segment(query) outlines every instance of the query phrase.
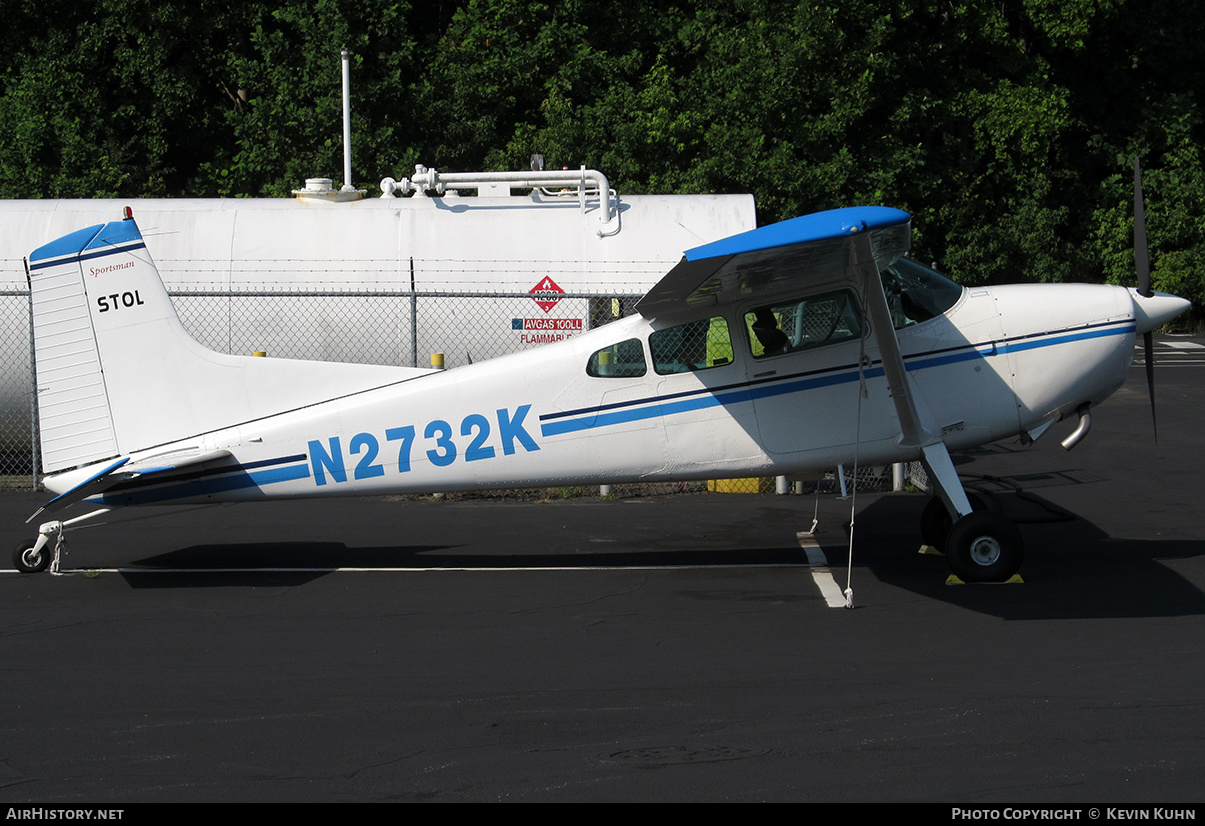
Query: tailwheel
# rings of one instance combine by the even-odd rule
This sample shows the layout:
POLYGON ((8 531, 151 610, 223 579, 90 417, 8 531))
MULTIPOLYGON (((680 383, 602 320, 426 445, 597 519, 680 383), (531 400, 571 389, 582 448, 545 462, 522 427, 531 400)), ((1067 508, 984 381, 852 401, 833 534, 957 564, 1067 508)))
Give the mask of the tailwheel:
POLYGON ((21 573, 36 573, 44 571, 49 565, 51 560, 51 549, 48 543, 42 543, 40 549, 36 540, 27 540, 18 544, 12 555, 13 565, 21 573))
POLYGON ((990 512, 975 512, 961 518, 953 524, 946 539, 945 548, 948 563, 953 573, 964 582, 1003 582, 1011 578, 1019 569, 1023 559, 1023 542, 1019 531, 1014 524, 1000 515, 990 512))

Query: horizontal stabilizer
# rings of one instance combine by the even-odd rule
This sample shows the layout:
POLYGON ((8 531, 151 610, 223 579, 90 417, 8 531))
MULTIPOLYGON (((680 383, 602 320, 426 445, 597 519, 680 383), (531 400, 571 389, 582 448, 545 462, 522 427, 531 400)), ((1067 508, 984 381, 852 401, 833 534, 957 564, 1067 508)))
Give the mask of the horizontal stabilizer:
POLYGON ((25 521, 28 523, 43 513, 57 511, 101 493, 116 485, 137 478, 158 474, 169 479, 173 472, 191 468, 214 461, 232 457, 228 450, 217 450, 204 453, 178 453, 153 456, 132 464, 129 457, 117 460, 69 490, 48 501, 25 521))

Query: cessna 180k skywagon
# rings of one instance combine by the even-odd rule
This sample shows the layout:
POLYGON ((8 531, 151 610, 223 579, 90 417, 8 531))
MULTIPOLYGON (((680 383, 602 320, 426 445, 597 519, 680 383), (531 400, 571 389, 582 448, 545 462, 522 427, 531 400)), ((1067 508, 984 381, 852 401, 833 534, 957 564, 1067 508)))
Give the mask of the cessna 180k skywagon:
POLYGON ((31 519, 86 501, 100 508, 73 519, 45 522, 13 555, 20 571, 42 571, 57 556, 64 529, 121 506, 622 482, 813 474, 843 463, 923 462, 938 493, 923 518, 925 539, 945 551, 953 572, 966 581, 1006 580, 1020 567, 1023 551, 1019 529, 998 513, 972 509, 949 453, 1009 437, 1036 438, 1057 420, 1078 415, 1084 432, 1089 410, 1123 385, 1136 339, 1184 311, 1189 302, 1141 287, 1048 284, 965 288, 908 259, 911 216, 890 207, 855 207, 807 215, 694 248, 637 304, 638 313, 561 342, 447 371, 232 356, 206 350, 182 328, 133 216, 68 234, 29 255, 41 444, 46 488, 56 494, 31 519))

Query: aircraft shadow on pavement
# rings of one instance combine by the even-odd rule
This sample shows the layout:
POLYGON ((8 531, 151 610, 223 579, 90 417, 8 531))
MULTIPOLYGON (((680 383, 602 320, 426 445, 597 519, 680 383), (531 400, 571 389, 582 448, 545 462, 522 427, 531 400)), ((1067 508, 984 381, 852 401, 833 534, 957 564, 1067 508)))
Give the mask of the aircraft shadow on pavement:
POLYGON ((1165 617, 1205 614, 1205 592, 1174 569, 1179 559, 1196 571, 1205 559, 1205 539, 1136 539, 1111 536, 1092 523, 1031 492, 993 491, 988 498, 989 507, 1016 521, 1025 540, 1026 556, 1021 571, 1022 585, 947 585, 948 569, 943 556, 918 553, 921 543, 916 529, 904 530, 900 527, 918 525, 925 498, 904 496, 882 496, 857 515, 854 566, 868 568, 879 580, 933 598, 1007 619, 1165 617))
POLYGON ((295 585, 344 569, 388 570, 407 569, 436 570, 495 570, 625 568, 708 566, 770 567, 807 564, 798 545, 775 548, 681 548, 670 550, 552 550, 542 553, 496 553, 456 552, 457 545, 349 547, 339 542, 271 542, 189 546, 131 562, 142 570, 122 570, 122 574, 134 587, 195 587, 202 585, 256 584, 286 580, 295 585))
MULTIPOLYGON (((1205 614, 1204 575, 1196 576, 1205 561, 1205 541, 1190 539, 1137 539, 1111 536, 1090 521, 1068 512, 1032 491, 1096 481, 1091 472, 1077 470, 1009 477, 1006 481, 984 476, 967 482, 993 506, 1018 523, 1026 544, 1026 559, 1021 571, 1023 586, 946 586, 948 567, 943 556, 918 554, 920 513, 928 497, 906 494, 879 494, 860 501, 854 553, 855 583, 858 568, 866 568, 885 585, 903 588, 932 599, 1008 619, 1181 616, 1205 614), (1022 483, 1030 490, 1018 493, 1014 483, 1022 483)), ((349 546, 337 541, 206 543, 128 559, 143 570, 122 573, 134 587, 195 587, 286 583, 303 584, 340 568, 377 569, 515 570, 539 568, 730 566, 749 568, 807 564, 793 532, 807 527, 813 507, 793 496, 790 503, 727 523, 722 517, 704 528, 640 533, 607 516, 607 544, 591 542, 599 527, 588 521, 602 505, 558 519, 548 532, 541 517, 509 527, 509 534, 521 534, 527 541, 518 542, 496 532, 484 542, 349 546), (556 532, 556 525, 583 523, 577 530, 556 532)), ((834 567, 844 568, 849 505, 821 496, 821 543, 834 567)), ((78 564, 102 550, 82 551, 78 564)))
POLYGON ((326 575, 339 568, 381 568, 400 567, 398 559, 412 559, 421 554, 446 550, 448 546, 411 546, 392 548, 365 548, 351 549, 339 542, 268 542, 196 545, 132 561, 143 570, 123 570, 122 574, 131 585, 138 587, 195 587, 203 585, 229 585, 235 582, 254 585, 285 580, 290 584, 300 584, 326 575))

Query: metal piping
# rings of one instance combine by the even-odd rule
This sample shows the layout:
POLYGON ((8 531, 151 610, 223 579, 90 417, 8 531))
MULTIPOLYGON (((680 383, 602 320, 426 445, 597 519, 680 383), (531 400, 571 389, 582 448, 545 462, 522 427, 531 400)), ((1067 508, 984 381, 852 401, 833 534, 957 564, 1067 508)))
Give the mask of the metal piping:
POLYGON ((1076 409, 1079 416, 1079 424, 1073 432, 1061 442, 1063 448, 1069 451, 1075 447, 1089 432, 1091 425, 1091 417, 1089 408, 1089 404, 1085 403, 1076 409))
POLYGON ((441 195, 449 189, 489 186, 503 183, 522 188, 565 187, 576 187, 583 200, 588 189, 587 183, 591 183, 598 192, 600 200, 600 222, 608 223, 612 218, 611 192, 608 179, 603 173, 582 167, 578 170, 517 171, 497 172, 440 173, 435 169, 429 169, 422 165, 416 165, 413 178, 397 181, 392 178, 384 178, 381 183, 382 197, 392 197, 395 192, 404 195, 432 190, 441 195))
POLYGON ((344 180, 343 191, 355 191, 351 179, 351 138, 350 115, 350 51, 346 48, 341 49, 342 67, 343 129, 344 151, 344 180))

